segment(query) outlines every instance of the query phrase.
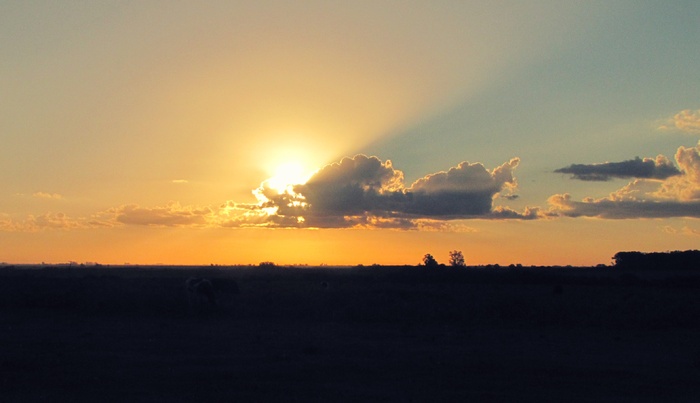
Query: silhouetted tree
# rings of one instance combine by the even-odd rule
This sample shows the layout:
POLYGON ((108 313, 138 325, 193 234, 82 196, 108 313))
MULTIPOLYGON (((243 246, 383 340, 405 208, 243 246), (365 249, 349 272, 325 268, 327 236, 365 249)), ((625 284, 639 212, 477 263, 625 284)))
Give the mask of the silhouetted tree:
POLYGON ((429 268, 433 268, 438 267, 438 263, 434 257, 430 254, 426 254, 423 258, 423 262, 425 266, 429 268))
POLYGON ((454 250, 449 252, 450 261, 449 259, 449 261, 451 266, 456 267, 464 267, 465 265, 465 260, 463 255, 461 251, 454 250))
POLYGON ((627 268, 641 265, 644 260, 644 255, 642 252, 638 252, 619 252, 614 255, 613 259, 617 268, 627 268))

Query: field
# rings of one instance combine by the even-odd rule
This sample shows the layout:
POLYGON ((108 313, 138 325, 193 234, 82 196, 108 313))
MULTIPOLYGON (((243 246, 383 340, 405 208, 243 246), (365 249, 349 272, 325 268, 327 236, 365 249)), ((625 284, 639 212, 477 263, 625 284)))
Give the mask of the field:
POLYGON ((322 268, 115 267, 0 267, 0 387, 3 401, 130 401, 473 401, 700 402, 700 273, 689 271, 622 271, 611 268, 498 268, 432 269, 406 267, 322 268), (209 277, 217 290, 219 306, 199 313, 189 313, 183 284, 189 276, 209 277))

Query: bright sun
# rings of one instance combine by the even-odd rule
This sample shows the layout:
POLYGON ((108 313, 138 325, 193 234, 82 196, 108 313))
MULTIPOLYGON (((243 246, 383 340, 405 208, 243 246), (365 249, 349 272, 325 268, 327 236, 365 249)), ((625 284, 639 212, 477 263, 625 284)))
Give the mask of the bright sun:
POLYGON ((288 190, 290 186, 305 183, 311 176, 310 170, 306 169, 300 162, 287 162, 277 166, 272 177, 267 180, 266 182, 269 187, 281 193, 282 193, 288 190))

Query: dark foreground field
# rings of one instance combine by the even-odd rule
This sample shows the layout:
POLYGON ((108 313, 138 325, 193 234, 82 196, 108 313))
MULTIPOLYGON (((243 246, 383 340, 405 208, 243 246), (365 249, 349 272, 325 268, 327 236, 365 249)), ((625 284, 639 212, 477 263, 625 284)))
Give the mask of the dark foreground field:
POLYGON ((438 269, 431 271, 412 268, 306 269, 201 268, 0 268, 0 401, 210 401, 481 401, 700 402, 700 276, 691 272, 624 273, 608 268, 586 269, 438 269), (183 288, 184 280, 192 274, 212 278, 221 302, 218 310, 198 315, 188 315, 183 288))

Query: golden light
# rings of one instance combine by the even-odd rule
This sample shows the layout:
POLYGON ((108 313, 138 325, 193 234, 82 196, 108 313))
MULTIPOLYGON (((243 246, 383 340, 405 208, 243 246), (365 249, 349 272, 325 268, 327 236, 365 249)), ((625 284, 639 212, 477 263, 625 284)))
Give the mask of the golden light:
POLYGON ((312 170, 306 167, 300 161, 290 161, 279 164, 274 170, 274 175, 265 181, 267 187, 273 189, 279 193, 293 193, 293 185, 304 184, 312 176, 312 170))

